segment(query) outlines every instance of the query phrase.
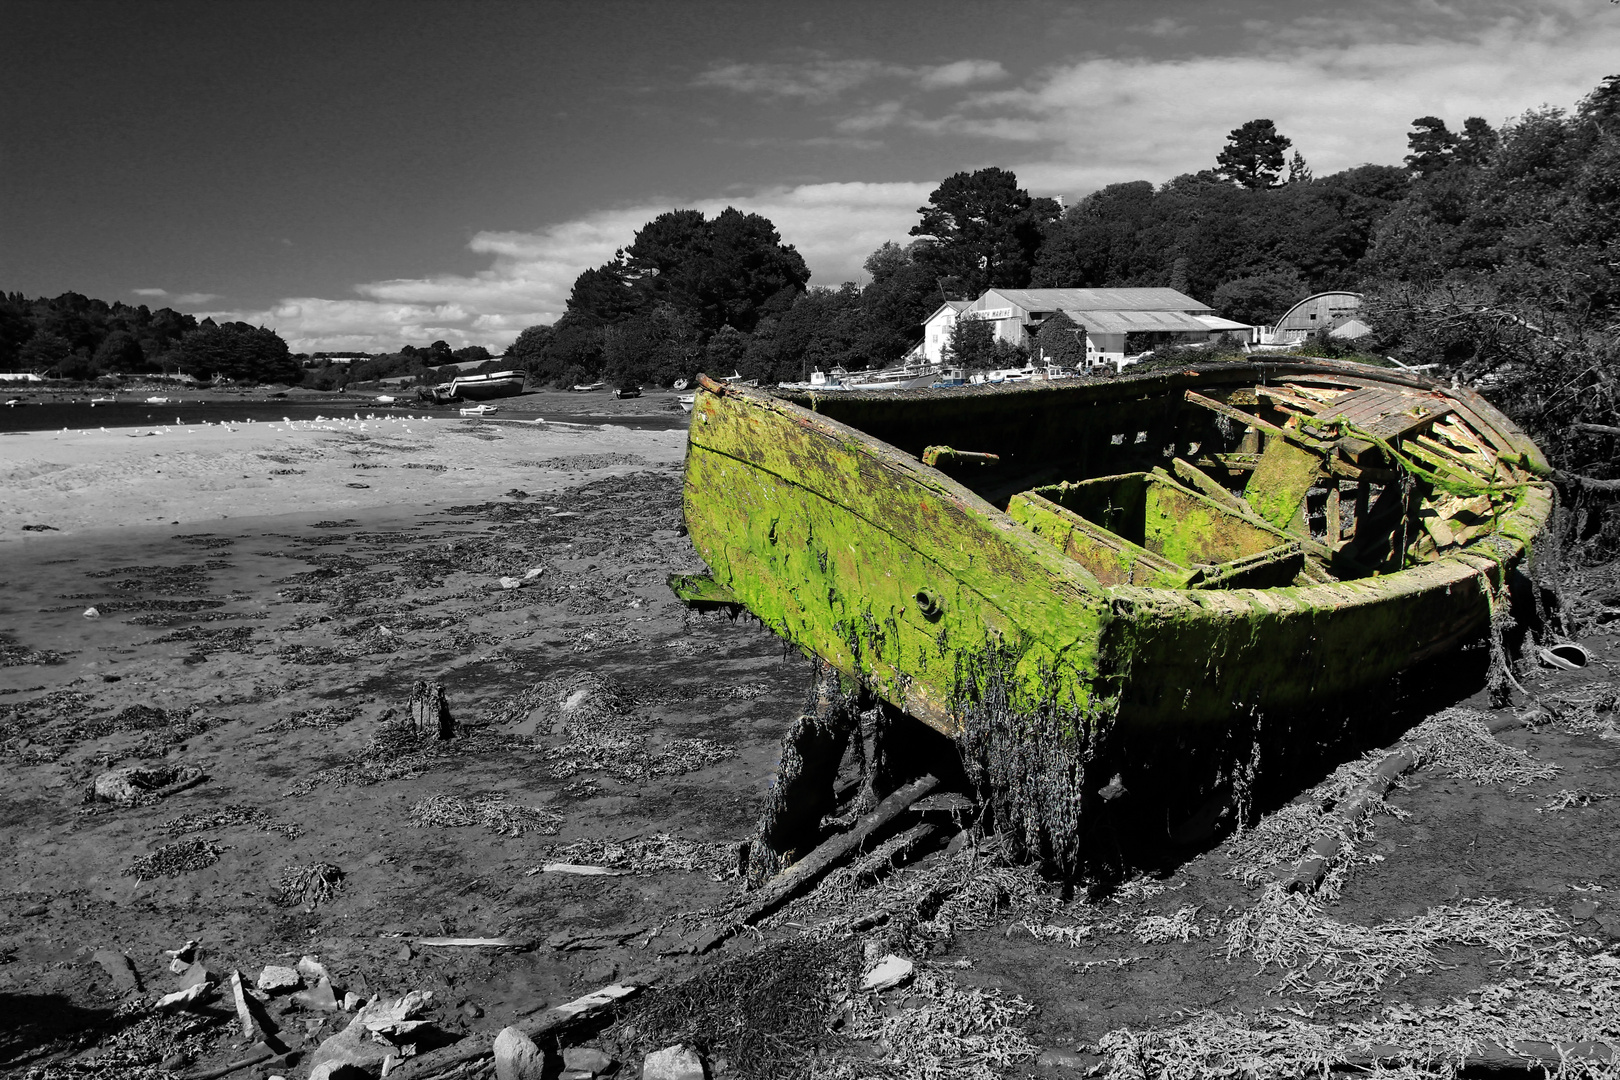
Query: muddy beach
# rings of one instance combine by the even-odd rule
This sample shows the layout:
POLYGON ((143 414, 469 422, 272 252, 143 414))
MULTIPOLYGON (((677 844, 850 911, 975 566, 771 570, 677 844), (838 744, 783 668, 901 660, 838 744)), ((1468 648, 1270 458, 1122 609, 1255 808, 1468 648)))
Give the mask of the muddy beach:
MULTIPOLYGON (((690 614, 667 591, 666 576, 700 569, 680 522, 682 432, 394 419, 6 437, 0 469, 0 839, 0 1071, 41 1077, 199 1077, 256 1058, 229 1075, 304 1077, 372 995, 384 1006, 417 991, 421 1029, 396 1026, 363 1043, 364 1071, 409 1076, 494 1075, 488 1056, 446 1057, 607 985, 647 989, 541 1045, 557 1075, 566 1049, 595 1048, 633 1077, 649 1051, 694 1045, 713 1076, 1296 1075, 1323 1064, 1361 1070, 1380 1060, 1450 1076, 1471 1056, 1514 1066, 1582 1043, 1620 1041, 1620 859, 1611 842, 1620 783, 1612 617, 1585 641, 1595 662, 1573 673, 1528 662, 1519 680, 1551 713, 1489 709, 1479 644, 1454 664, 1397 686, 1363 744, 1334 746, 1317 773, 1279 781, 1244 830, 1199 838, 1094 889, 1055 886, 1002 857, 993 837, 954 839, 969 816, 947 801, 899 822, 935 827, 899 870, 883 845, 709 953, 694 952, 742 896, 737 849, 755 826, 786 730, 810 689, 812 666, 750 620, 690 614), (1341 807, 1397 748, 1412 747, 1413 768, 1346 833, 1313 897, 1282 890, 1341 807), (421 683, 442 686, 453 737, 419 727, 421 683), (893 987, 861 988, 890 955, 905 965, 893 987), (247 1034, 233 1002, 232 971, 255 997, 247 1034), (216 991, 166 1012, 156 1003, 191 983, 216 991), (266 968, 285 968, 294 980, 255 991, 266 968)), ((1613 577, 1580 584, 1591 610, 1615 605, 1613 577)))

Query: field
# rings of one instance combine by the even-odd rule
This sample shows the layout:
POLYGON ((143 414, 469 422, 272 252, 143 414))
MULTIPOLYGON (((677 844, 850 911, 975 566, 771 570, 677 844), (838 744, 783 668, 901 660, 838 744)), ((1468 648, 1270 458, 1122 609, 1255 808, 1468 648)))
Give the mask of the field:
MULTIPOLYGON (((263 431, 8 438, 0 537, 0 774, 0 1070, 42 1078, 198 1076, 251 1055, 256 1042, 290 1052, 231 1074, 306 1076, 312 1055, 352 1014, 267 992, 251 1036, 240 1031, 228 977, 318 957, 339 1000, 431 991, 413 1048, 493 1032, 615 981, 649 988, 566 1041, 602 1047, 633 1077, 647 1051, 692 1042, 717 1076, 1275 1076, 1386 1064, 1409 1075, 1452 1075, 1474 1056, 1522 1063, 1522 1052, 1586 1054, 1620 1039, 1620 856, 1612 842, 1620 760, 1612 617, 1587 642, 1595 662, 1577 673, 1527 663, 1519 680, 1544 707, 1523 727, 1487 705, 1482 646, 1364 706, 1364 743, 1336 747, 1318 774, 1281 779, 1242 829, 1142 859, 1121 853, 1121 878, 1064 888, 1005 861, 992 837, 963 838, 895 870, 872 857, 708 954, 692 950, 742 896, 737 848, 755 827, 786 731, 811 689, 811 665, 749 620, 688 614, 666 590, 666 575, 700 568, 679 522, 681 432, 535 428, 444 420, 413 428, 351 422, 263 431), (1348 796, 1399 745, 1418 762, 1350 833, 1314 897, 1280 889, 1348 796), (153 1004, 196 975, 168 955, 190 943, 224 992, 212 1005, 165 1013, 153 1004), (915 965, 897 989, 862 992, 860 977, 888 953, 915 965), (417 684, 442 685, 454 734, 440 740, 437 710, 417 684)), ((1616 607, 1613 579, 1595 575, 1582 603, 1616 607)), ((963 811, 929 814, 949 838, 963 811)))

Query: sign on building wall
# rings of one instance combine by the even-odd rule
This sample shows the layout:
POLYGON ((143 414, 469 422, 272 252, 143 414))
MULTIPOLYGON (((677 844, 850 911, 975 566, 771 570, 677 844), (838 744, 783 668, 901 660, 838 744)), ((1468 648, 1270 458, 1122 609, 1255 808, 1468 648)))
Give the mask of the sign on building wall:
POLYGON ((970 314, 977 319, 988 321, 995 321, 1011 319, 1015 317, 1015 308, 1009 307, 989 308, 971 311, 970 314))

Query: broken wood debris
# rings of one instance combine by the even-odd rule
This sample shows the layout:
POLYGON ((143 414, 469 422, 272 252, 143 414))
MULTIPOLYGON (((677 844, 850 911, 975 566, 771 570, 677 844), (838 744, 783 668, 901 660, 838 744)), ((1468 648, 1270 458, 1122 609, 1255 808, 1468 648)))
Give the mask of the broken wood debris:
MULTIPOLYGON (((632 997, 644 988, 640 984, 615 983, 548 1010, 537 1017, 513 1025, 518 1032, 537 1042, 544 1036, 555 1036, 575 1024, 599 1015, 617 1003, 632 997)), ((491 1056, 493 1052, 493 1040, 487 1036, 468 1036, 454 1044, 407 1059, 390 1074, 399 1080, 426 1080, 444 1075, 468 1062, 491 1056)))
POLYGON ((861 819, 853 828, 830 839, 766 883, 757 897, 734 911, 726 924, 711 931, 693 944, 693 951, 701 954, 708 952, 745 927, 752 925, 811 888, 827 874, 859 852, 866 841, 909 809, 938 786, 939 781, 931 775, 925 775, 886 797, 873 812, 861 819))

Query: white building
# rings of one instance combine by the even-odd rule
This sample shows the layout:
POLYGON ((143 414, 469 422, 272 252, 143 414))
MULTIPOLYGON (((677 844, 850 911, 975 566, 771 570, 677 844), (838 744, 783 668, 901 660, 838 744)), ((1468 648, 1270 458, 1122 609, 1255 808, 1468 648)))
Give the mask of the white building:
POLYGON ((990 289, 952 318, 977 318, 994 322, 996 338, 1009 344, 1030 347, 1043 322, 1060 311, 1084 330, 1087 367, 1106 362, 1120 367, 1125 361, 1125 343, 1127 334, 1148 334, 1153 345, 1176 341, 1207 342, 1231 332, 1252 338, 1251 326, 1219 318, 1210 307, 1173 289, 1156 288, 1030 289, 990 289))
POLYGON ((921 359, 932 365, 943 363, 943 353, 949 342, 952 330, 961 311, 971 306, 970 301, 946 301, 923 321, 924 334, 922 342, 912 350, 907 359, 921 359))
POLYGON ((1330 336, 1353 339, 1371 332, 1370 328, 1357 317, 1363 302, 1361 294, 1340 290, 1314 294, 1297 302, 1262 339, 1265 344, 1282 345, 1297 345, 1317 331, 1327 330, 1330 336))

